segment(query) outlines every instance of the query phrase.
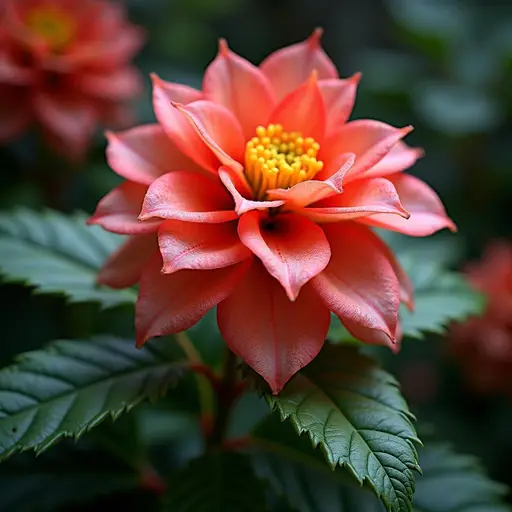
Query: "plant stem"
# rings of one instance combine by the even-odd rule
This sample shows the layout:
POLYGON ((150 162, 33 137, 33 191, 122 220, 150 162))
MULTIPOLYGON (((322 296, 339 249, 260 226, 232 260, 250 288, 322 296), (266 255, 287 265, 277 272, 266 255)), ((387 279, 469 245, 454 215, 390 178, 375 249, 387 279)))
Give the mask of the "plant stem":
POLYGON ((217 391, 217 409, 211 434, 208 440, 208 447, 217 447, 221 445, 226 434, 230 412, 234 404, 240 393, 240 388, 237 384, 237 356, 227 348, 225 360, 223 375, 217 391))

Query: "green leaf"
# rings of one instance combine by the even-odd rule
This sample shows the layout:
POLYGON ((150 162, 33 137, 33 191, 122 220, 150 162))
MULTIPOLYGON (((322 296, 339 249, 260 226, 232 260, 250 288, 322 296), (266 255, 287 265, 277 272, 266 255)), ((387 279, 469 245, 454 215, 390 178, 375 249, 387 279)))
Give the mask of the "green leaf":
POLYGON ((411 312, 402 307, 400 314, 404 336, 418 338, 422 338, 426 332, 444 333, 448 324, 452 321, 464 319, 471 315, 480 313, 484 303, 482 296, 472 290, 461 275, 447 270, 433 258, 422 257, 420 253, 421 244, 416 248, 402 252, 399 256, 402 265, 412 280, 415 292, 415 311, 411 312))
POLYGON ((415 512, 512 512, 512 507, 504 502, 504 497, 507 493, 507 487, 490 480, 474 457, 454 453, 448 445, 436 443, 430 445, 421 451, 420 457, 423 474, 418 480, 414 508, 415 512))
POLYGON ((23 283, 35 287, 38 293, 62 294, 71 302, 99 302, 104 308, 126 303, 133 303, 136 299, 136 292, 132 289, 114 290, 96 285, 96 277, 99 269, 106 259, 119 245, 123 237, 105 231, 98 226, 86 226, 86 217, 83 213, 70 217, 55 211, 38 212, 20 208, 14 211, 0 214, 0 252, 2 256, 0 263, 0 272, 6 281, 23 283))
POLYGON ((266 505, 265 486, 254 474, 249 457, 241 454, 231 453, 213 453, 191 461, 187 467, 180 471, 171 478, 169 485, 169 491, 166 497, 166 510, 177 512, 262 512, 268 509, 266 505))
POLYGON ((414 490, 414 470, 419 471, 417 452, 414 443, 419 443, 412 422, 412 417, 393 377, 379 368, 373 360, 358 353, 356 349, 346 346, 326 345, 317 358, 291 380, 279 396, 265 395, 272 409, 279 410, 282 420, 289 419, 299 434, 307 432, 314 446, 320 446, 330 466, 334 468, 338 465, 345 467, 360 483, 367 482, 389 510, 395 512, 410 511, 414 490))
POLYGON ((45 349, 27 353, 19 357, 17 363, 0 371, 0 460, 18 451, 34 450, 41 453, 62 437, 79 437, 108 417, 115 419, 145 399, 155 400, 169 389, 185 371, 184 363, 178 361, 175 344, 163 339, 148 343, 141 349, 136 349, 133 341, 109 337, 99 337, 88 341, 80 340, 63 340, 55 341, 45 349))

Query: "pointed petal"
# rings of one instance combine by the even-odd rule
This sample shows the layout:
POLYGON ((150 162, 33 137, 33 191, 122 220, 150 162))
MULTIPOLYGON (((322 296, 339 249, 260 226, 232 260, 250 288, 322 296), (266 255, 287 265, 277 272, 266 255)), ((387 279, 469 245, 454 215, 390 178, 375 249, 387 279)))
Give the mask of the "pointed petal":
POLYGON ((402 173, 391 176, 389 180, 394 184, 403 206, 411 214, 408 219, 399 217, 395 215, 379 214, 359 220, 367 224, 373 226, 391 230, 411 236, 428 236, 446 227, 454 232, 457 230, 456 226, 448 216, 441 201, 435 192, 427 184, 415 177, 402 173))
POLYGON ((161 273, 162 260, 159 254, 147 266, 142 275, 140 283, 139 296, 136 307, 136 327, 137 347, 141 346, 152 337, 175 333, 188 329, 197 322, 212 308, 227 297, 249 268, 251 260, 247 260, 232 266, 213 270, 182 270, 173 274, 165 275, 161 273))
POLYGON ((268 382, 273 393, 277 394, 294 374, 314 359, 322 347, 329 327, 330 319, 329 312, 307 285, 294 303, 290 301, 279 283, 269 275, 261 264, 255 261, 248 273, 229 297, 219 304, 217 310, 218 325, 222 335, 231 350, 239 356, 268 382))
POLYGON ((350 333, 353 336, 357 339, 369 344, 383 346, 387 347, 395 353, 398 353, 400 347, 398 333, 398 323, 397 328, 396 340, 393 342, 389 336, 380 330, 363 326, 359 323, 346 318, 343 318, 342 322, 344 326, 350 333))
POLYGON ((270 201, 263 201, 248 199, 242 195, 242 194, 239 190, 250 197, 252 193, 245 181, 241 179, 239 174, 236 173, 231 169, 227 167, 221 167, 219 170, 219 176, 222 182, 233 198, 235 203, 235 210, 238 215, 241 215, 252 210, 265 210, 269 208, 276 208, 283 205, 284 201, 280 200, 270 201))
POLYGON ((320 44, 320 40, 323 32, 322 29, 316 29, 313 33, 307 40, 276 51, 267 57, 260 66, 261 69, 270 81, 274 89, 278 99, 281 99, 308 79, 312 71, 316 70, 318 74, 318 79, 331 79, 338 78, 338 74, 335 66, 323 50, 320 44))
POLYGON ((143 222, 139 220, 145 194, 147 190, 147 186, 128 181, 124 181, 121 185, 114 189, 101 199, 92 217, 88 220, 88 224, 97 224, 109 231, 121 234, 137 234, 153 232, 157 230, 161 220, 151 220, 143 222))
POLYGON ((122 177, 135 182, 149 185, 156 179, 162 175, 175 170, 184 170, 201 172, 201 168, 188 157, 181 152, 158 124, 153 124, 138 127, 117 133, 107 132, 108 145, 107 150, 107 161, 111 168, 122 177))
POLYGON ((298 207, 303 207, 334 195, 342 193, 342 185, 344 177, 353 164, 355 159, 355 154, 343 155, 344 162, 336 173, 326 180, 322 181, 312 180, 301 182, 288 189, 274 189, 267 192, 268 196, 272 199, 281 199, 286 201, 286 207, 292 209, 298 207))
POLYGON ((282 214, 271 218, 262 212, 252 211, 243 215, 239 220, 238 231, 241 240, 262 262, 270 274, 280 282, 291 301, 296 300, 302 287, 326 267, 330 258, 330 248, 322 229, 317 225, 303 217, 292 214, 282 214))
POLYGON ((256 127, 266 122, 275 103, 274 93, 271 85, 267 78, 261 70, 229 49, 225 40, 221 39, 219 43, 219 51, 217 56, 207 69, 204 76, 203 89, 206 98, 229 109, 237 118, 247 139, 254 136, 256 127), (250 97, 250 101, 245 100, 250 97))
POLYGON ((157 179, 149 188, 144 199, 139 219, 144 220, 152 218, 171 219, 192 222, 199 222, 212 223, 225 222, 237 218, 237 214, 233 209, 233 202, 229 194, 223 187, 220 182, 197 173, 182 171, 176 171, 164 175, 157 179))
MULTIPOLYGON (((363 328, 380 331, 394 343, 397 323, 399 300, 399 291, 398 282, 381 240, 367 228, 351 221, 324 226, 324 230, 331 247, 331 260, 325 270, 311 281, 313 287, 320 296, 328 308, 332 311, 355 332, 354 324, 363 328)), ((366 333, 362 340, 372 344, 375 338, 366 333)))
POLYGON ((357 156, 355 162, 345 179, 345 183, 360 177, 385 157, 397 142, 413 129, 412 127, 396 128, 381 122, 372 120, 356 120, 346 124, 324 141, 319 154, 319 158, 324 161, 325 166, 319 178, 324 179, 328 177, 338 170, 339 166, 337 159, 338 155, 351 152, 357 156))
POLYGON ((251 251, 241 243, 238 235, 236 222, 228 222, 216 224, 211 224, 184 222, 173 220, 167 220, 160 226, 158 233, 158 239, 160 251, 163 258, 163 264, 162 273, 169 274, 184 269, 191 269, 210 270, 229 266, 251 257, 251 251))
MULTIPOLYGON (((183 114, 174 107, 173 103, 178 101, 181 95, 187 98, 193 96, 192 89, 185 86, 179 86, 164 81, 152 74, 153 86, 153 106, 157 120, 169 137, 180 150, 194 161, 200 166, 216 174, 219 163, 217 158, 205 144, 196 131, 187 120, 183 114)), ((202 95, 198 90, 197 95, 202 95)), ((189 102, 179 102, 185 104, 189 102)))
POLYGON ((305 137, 312 137, 321 144, 325 132, 326 118, 325 108, 319 88, 316 72, 313 72, 308 80, 283 98, 270 115, 269 119, 269 123, 276 123, 281 124, 286 131, 296 131, 301 133, 305 137))
POLYGON ((424 156, 424 151, 420 148, 414 147, 410 147, 402 141, 398 141, 384 157, 375 165, 364 173, 364 177, 381 177, 400 172, 409 168, 416 163, 418 159, 424 156))
POLYGON ((205 98, 201 91, 183 84, 166 81, 162 79, 155 73, 151 73, 150 76, 154 84, 159 86, 165 91, 168 101, 187 105, 186 104, 203 99, 205 98))
POLYGON ((348 184, 342 193, 319 202, 312 206, 297 211, 316 222, 335 222, 369 216, 378 213, 385 213, 391 216, 398 216, 406 218, 410 215, 401 204, 399 196, 393 184, 385 178, 375 178, 354 181, 348 184))
POLYGON ((342 125, 346 123, 350 116, 354 106, 358 84, 361 77, 361 73, 357 73, 347 79, 331 79, 319 81, 319 88, 323 98, 326 112, 326 134, 335 133, 342 125))
POLYGON ((136 235, 130 236, 108 259, 102 267, 97 278, 98 283, 106 285, 112 288, 120 289, 134 286, 139 280, 144 269, 150 258, 158 253, 158 246, 156 233, 147 233, 149 234, 136 235))
POLYGON ((188 121, 203 142, 216 156, 221 163, 241 173, 244 169, 239 162, 243 161, 245 141, 241 127, 237 120, 231 112, 225 108, 210 101, 201 100, 187 105, 174 104, 174 106, 188 121))

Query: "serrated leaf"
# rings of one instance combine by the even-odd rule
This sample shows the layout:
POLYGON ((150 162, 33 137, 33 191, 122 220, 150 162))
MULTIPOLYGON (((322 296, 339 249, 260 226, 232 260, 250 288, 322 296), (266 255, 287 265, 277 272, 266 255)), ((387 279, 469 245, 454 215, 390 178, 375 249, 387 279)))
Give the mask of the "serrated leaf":
POLYGON ((185 371, 184 363, 178 361, 176 349, 173 343, 163 339, 148 343, 141 349, 136 349, 133 341, 109 337, 100 337, 90 340, 61 340, 53 342, 45 349, 27 353, 20 356, 17 363, 0 371, 0 461, 15 452, 33 449, 40 454, 61 437, 79 437, 108 417, 115 419, 145 399, 154 400, 165 393, 185 371))
POLYGON ((479 314, 482 309, 484 302, 481 295, 472 290, 469 285, 460 274, 448 271, 434 260, 421 257, 417 250, 410 250, 400 254, 400 260, 405 270, 412 279, 415 291, 415 311, 411 312, 402 307, 400 314, 404 336, 418 338, 424 337, 425 332, 434 332, 443 334, 451 321, 462 320, 473 314, 479 314))
POLYGON ((366 481, 391 512, 411 511, 411 503, 414 493, 414 471, 419 470, 417 453, 414 443, 419 442, 412 424, 412 417, 393 377, 380 369, 372 359, 362 355, 353 347, 326 345, 317 358, 291 380, 279 396, 266 395, 269 405, 280 412, 282 419, 291 421, 299 434, 306 432, 315 447, 319 445, 331 467, 344 466, 361 484, 366 481))
POLYGON ((449 446, 442 444, 432 444, 421 451, 420 456, 421 465, 423 470, 423 476, 418 478, 416 495, 414 505, 415 512, 512 512, 512 507, 503 501, 508 488, 489 479, 485 472, 474 457, 454 453, 449 446))
POLYGON ((111 307, 125 303, 132 303, 137 299, 134 289, 116 290, 98 286, 96 282, 97 273, 103 263, 122 241, 123 237, 105 231, 98 226, 89 226, 85 224, 86 216, 81 213, 70 217, 55 211, 38 212, 20 208, 14 211, 0 214, 0 252, 2 256, 0 263, 0 272, 6 281, 23 283, 35 287, 38 293, 62 294, 71 302, 98 302, 104 307, 111 307))
POLYGON ((189 462, 188 466, 170 478, 169 491, 165 499, 166 503, 166 510, 174 512, 263 512, 267 509, 264 484, 255 475, 249 458, 245 455, 234 453, 213 453, 189 462))
MULTIPOLYGON (((292 427, 287 422, 281 423, 271 415, 263 420, 252 432, 252 461, 257 475, 268 482, 275 494, 286 501, 291 509, 298 512, 382 512, 384 508, 371 493, 349 481, 347 472, 339 467, 330 472, 319 454, 304 437, 293 437, 292 427)), ((417 477, 413 512, 512 512, 512 508, 504 500, 506 487, 490 480, 480 466, 475 458, 454 453, 448 446, 438 443, 432 443, 420 449, 420 460, 423 474, 417 477)))

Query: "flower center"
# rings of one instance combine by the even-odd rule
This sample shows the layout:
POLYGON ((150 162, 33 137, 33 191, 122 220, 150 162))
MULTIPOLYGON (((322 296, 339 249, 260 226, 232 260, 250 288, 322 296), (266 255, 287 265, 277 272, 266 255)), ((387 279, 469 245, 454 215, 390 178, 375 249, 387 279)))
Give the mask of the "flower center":
POLYGON ((266 127, 258 126, 256 130, 256 136, 247 142, 245 154, 245 175, 257 199, 265 199, 267 190, 279 188, 289 188, 296 184, 313 178, 323 167, 323 162, 316 159, 320 146, 313 138, 309 137, 304 138, 300 132, 285 132, 280 124, 270 124, 266 127))
POLYGON ((45 40, 52 51, 57 51, 70 42, 75 32, 76 26, 74 20, 66 13, 62 10, 55 7, 50 6, 31 9, 28 14, 26 20, 26 24, 31 31, 45 40))

